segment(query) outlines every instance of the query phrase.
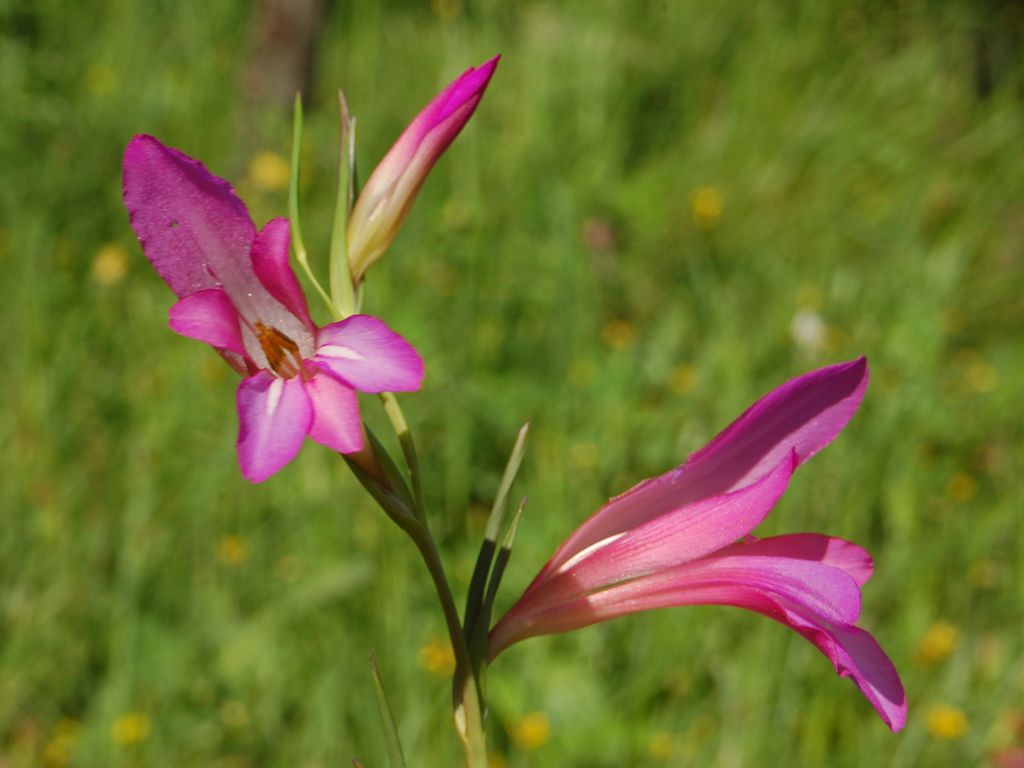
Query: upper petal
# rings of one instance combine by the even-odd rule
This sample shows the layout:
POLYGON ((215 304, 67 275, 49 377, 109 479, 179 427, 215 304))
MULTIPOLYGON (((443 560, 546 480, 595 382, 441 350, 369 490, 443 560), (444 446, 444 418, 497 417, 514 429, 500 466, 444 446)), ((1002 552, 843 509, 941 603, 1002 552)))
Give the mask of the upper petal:
POLYGON ((314 329, 305 295, 289 263, 290 227, 288 220, 284 218, 276 218, 269 221, 259 233, 253 246, 251 256, 253 267, 257 276, 269 293, 295 316, 303 321, 310 330, 314 329))
POLYGON ((210 288, 187 295, 172 306, 169 311, 169 325, 176 332, 184 336, 202 341, 216 348, 244 356, 245 353, 237 311, 225 292, 219 288, 210 288))
POLYGON ((554 602, 606 588, 644 575, 662 572, 725 548, 746 534, 761 522, 784 492, 795 467, 795 459, 792 455, 783 459, 773 472, 750 486, 735 492, 701 500, 664 514, 603 544, 596 545, 565 562, 554 571, 545 568, 523 598, 532 601, 554 602))
POLYGON ((423 362, 416 350, 402 337, 390 329, 379 319, 366 315, 354 315, 321 328, 317 337, 317 348, 314 361, 359 390, 367 392, 383 392, 414 391, 420 388, 424 373, 423 362))
POLYGON ((868 382, 867 360, 860 358, 854 361, 820 369, 791 380, 764 396, 706 446, 691 456, 685 464, 659 477, 647 480, 611 500, 569 537, 552 558, 554 564, 563 562, 582 550, 608 537, 630 529, 682 505, 749 485, 768 472, 791 451, 795 451, 799 463, 804 462, 826 445, 839 433, 859 406, 868 382))
POLYGON ((288 379, 279 378, 264 370, 242 381, 237 390, 236 396, 240 427, 237 445, 239 459, 243 475, 252 482, 264 481, 292 460, 300 449, 312 421, 312 409, 303 380, 299 377, 288 379))
POLYGON ((363 449, 363 431, 357 398, 353 390, 327 373, 321 372, 315 375, 305 384, 313 409, 313 417, 309 435, 314 440, 340 453, 352 453, 363 449))
POLYGON ((130 215, 131 224, 148 258, 161 276, 179 297, 222 283, 227 285, 233 274, 239 271, 251 273, 248 254, 255 235, 255 229, 245 207, 227 182, 209 172, 203 164, 147 135, 138 135, 131 140, 124 153, 123 167, 124 201, 130 215))

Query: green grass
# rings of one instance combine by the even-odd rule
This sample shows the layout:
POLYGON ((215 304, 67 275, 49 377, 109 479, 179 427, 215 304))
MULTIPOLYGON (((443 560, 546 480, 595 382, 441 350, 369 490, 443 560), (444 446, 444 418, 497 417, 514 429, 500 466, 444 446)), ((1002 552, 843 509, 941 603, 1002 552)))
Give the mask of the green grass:
MULTIPOLYGON (((326 14, 307 114, 303 233, 312 252, 325 255, 333 201, 337 87, 344 87, 357 121, 364 176, 417 109, 451 76, 499 51, 504 58, 477 116, 434 171, 390 255, 370 274, 366 307, 415 342, 428 362, 425 390, 402 401, 419 440, 432 516, 460 601, 466 590, 483 518, 519 424, 534 422, 522 483, 529 502, 500 603, 507 607, 565 535, 612 494, 677 464, 768 388, 808 368, 867 354, 874 381, 860 413, 837 443, 802 470, 762 531, 822 531, 859 541, 875 555, 878 570, 865 592, 864 619, 901 669, 911 706, 907 730, 892 736, 854 689, 805 641, 771 621, 724 608, 666 610, 513 647, 490 672, 490 741, 509 766, 606 766, 669 765, 979 766, 1018 739, 1024 688, 1024 485, 1024 298, 1024 72, 1004 37, 1021 19, 1000 3, 690 2, 446 2, 440 17, 427 2, 348 3, 326 14), (958 640, 949 657, 926 664, 916 649, 936 621, 955 624, 958 640), (926 727, 934 705, 963 709, 970 727, 962 739, 940 741, 926 727), (515 723, 534 710, 551 722, 550 740, 532 752, 514 744, 515 723), (814 310, 828 327, 818 348, 795 345, 790 326, 799 310, 814 310), (725 204, 716 226, 699 228, 690 213, 693 193, 709 186, 725 204), (975 74, 977 40, 989 40, 995 87, 979 96, 975 74)), ((337 457, 313 445, 269 483, 255 488, 240 478, 235 458, 234 374, 209 351, 166 330, 171 295, 142 256, 120 203, 120 153, 133 132, 151 132, 235 181, 259 223, 286 210, 284 191, 264 192, 245 180, 255 151, 288 152, 290 115, 267 110, 251 125, 240 82, 250 33, 248 3, 0 2, 0 274, 6 403, 0 422, 0 766, 326 766, 386 763, 367 657, 376 648, 410 765, 456 765, 447 682, 418 666, 416 653, 445 630, 413 548, 365 497, 337 457), (96 278, 95 257, 108 244, 128 249, 126 274, 106 283, 96 278), (118 744, 111 727, 127 713, 144 713, 150 729, 136 744, 118 744)))

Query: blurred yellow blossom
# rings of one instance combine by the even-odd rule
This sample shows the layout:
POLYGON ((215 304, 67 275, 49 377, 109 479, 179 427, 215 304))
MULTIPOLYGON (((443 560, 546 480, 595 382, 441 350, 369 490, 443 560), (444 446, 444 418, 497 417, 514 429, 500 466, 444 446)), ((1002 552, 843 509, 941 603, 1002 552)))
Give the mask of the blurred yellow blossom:
POLYGON ((62 719, 54 726, 50 739, 44 748, 42 756, 42 763, 48 768, 62 768, 68 764, 72 750, 79 736, 81 729, 80 722, 69 719, 62 719))
POLYGON ((715 187, 709 186, 697 188, 690 196, 690 205, 692 218, 700 230, 708 231, 714 229, 719 223, 724 210, 724 200, 721 194, 715 187))
POLYGON ((998 374, 993 366, 983 360, 979 359, 971 363, 966 370, 966 375, 969 386, 976 392, 983 394, 993 391, 998 385, 998 374))
POLYGON ((601 337, 606 344, 614 349, 623 349, 631 344, 635 335, 635 330, 633 325, 627 321, 619 319, 615 319, 608 322, 601 330, 601 337))
POLYGON ((442 678, 449 677, 455 670, 455 657, 450 644, 446 641, 433 640, 420 647, 417 656, 417 661, 420 667, 431 674, 442 678))
POLYGON ((989 589, 995 586, 999 580, 999 568, 993 561, 986 558, 982 558, 973 562, 968 566, 967 573, 967 578, 970 584, 975 587, 981 589, 989 589))
POLYGON ((262 191, 269 192, 282 190, 288 188, 290 179, 290 168, 287 160, 279 154, 264 150, 258 152, 251 158, 249 168, 249 179, 252 185, 262 191))
POLYGON ((234 729, 239 729, 245 727, 249 722, 249 714, 247 709, 244 704, 240 701, 233 699, 225 702, 220 709, 220 717, 222 722, 227 728, 234 729))
POLYGON ((570 456, 575 466, 581 469, 588 469, 596 465, 599 459, 601 454, 599 446, 594 441, 582 441, 573 444, 570 448, 570 456))
POLYGON ((698 371, 694 365, 683 363, 674 367, 669 376, 668 385, 671 391, 679 395, 687 394, 693 391, 696 387, 699 381, 698 371))
POLYGON ((94 95, 103 95, 112 92, 115 88, 117 79, 115 71, 109 65, 101 63, 93 63, 86 69, 84 78, 87 91, 94 95))
POLYGON ((488 752, 488 768, 506 768, 507 762, 501 754, 493 752, 488 752))
POLYGON ((969 729, 968 721, 964 712, 959 708, 947 705, 938 705, 932 707, 927 714, 926 725, 930 734, 937 738, 947 740, 955 740, 964 736, 969 729))
POLYGON ((150 730, 150 718, 143 712, 130 712, 116 718, 111 725, 111 736, 114 741, 123 745, 135 744, 143 741, 148 737, 150 730))
POLYGON ((953 502, 963 503, 973 499, 977 491, 977 481, 969 474, 965 472, 958 472, 952 476, 947 485, 947 495, 953 502))
POLYGON ((126 275, 128 254, 125 248, 121 244, 112 243, 104 246, 99 250, 93 260, 91 269, 93 280, 103 286, 111 286, 120 281, 126 275))
POLYGON ((674 742, 672 736, 666 733, 656 733, 649 741, 647 745, 647 751, 649 756, 654 760, 661 762, 666 762, 671 758, 674 750, 674 742))
POLYGON ((547 717, 541 712, 533 711, 521 718, 514 726, 511 734, 513 740, 518 747, 525 751, 533 751, 543 746, 548 742, 550 735, 550 723, 547 717))
POLYGON ((932 664, 943 660, 948 657, 956 647, 958 640, 958 629, 947 621, 938 621, 930 626, 918 644, 915 655, 918 661, 925 664, 932 664))
POLYGON ((222 537, 217 543, 216 552, 218 559, 228 565, 236 566, 246 561, 250 554, 250 545, 246 539, 237 535, 227 535, 222 537))
POLYGON ((458 17, 462 9, 462 0, 432 0, 431 4, 434 14, 441 19, 449 20, 458 17))

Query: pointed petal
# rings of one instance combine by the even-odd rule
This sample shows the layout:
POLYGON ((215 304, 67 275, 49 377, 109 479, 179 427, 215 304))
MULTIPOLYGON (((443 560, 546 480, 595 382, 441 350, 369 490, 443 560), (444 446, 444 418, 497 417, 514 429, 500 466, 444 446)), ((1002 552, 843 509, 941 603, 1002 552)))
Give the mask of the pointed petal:
POLYGON ((312 439, 340 453, 350 453, 357 452, 363 448, 363 433, 357 397, 352 389, 324 371, 314 376, 305 384, 313 408, 313 418, 309 433, 312 439))
POLYGON ((456 137, 473 114, 492 76, 500 57, 496 56, 476 68, 470 68, 435 97, 409 125, 371 174, 357 200, 350 219, 348 234, 348 255, 353 278, 357 283, 370 265, 382 255, 394 238, 430 170, 447 147, 456 137))
POLYGON ((237 311, 225 292, 218 288, 211 288, 187 295, 169 309, 169 326, 176 332, 184 336, 204 342, 218 349, 244 356, 245 353, 237 311))
POLYGON ((702 500, 665 514, 605 543, 592 547, 561 565, 555 573, 545 569, 524 596, 524 600, 552 604, 644 576, 659 573, 712 553, 734 543, 760 523, 783 494, 796 465, 795 455, 783 459, 774 471, 752 485, 739 491, 702 500))
POLYGON ((704 448, 691 456, 685 464, 659 477, 647 480, 611 500, 567 539, 551 560, 556 567, 587 547, 610 536, 629 530, 668 511, 696 500, 742 488, 763 476, 791 451, 795 451, 799 462, 803 463, 831 441, 842 429, 859 406, 868 382, 867 360, 861 359, 820 369, 789 381, 759 400, 704 448))
MULTIPOLYGON (((859 585, 850 575, 839 569, 814 560, 761 554, 760 542, 737 544, 697 560, 630 579, 614 579, 614 573, 602 586, 581 580, 576 591, 528 590, 501 622, 516 625, 520 628, 503 630, 513 636, 530 627, 529 635, 565 631, 636 612, 658 608, 703 604, 736 604, 749 595, 766 595, 789 601, 833 622, 852 624, 858 619, 860 608, 859 585)), ((559 578, 573 575, 571 570, 559 578)))
POLYGON ((729 548, 721 550, 720 554, 727 554, 733 550, 759 555, 794 558, 817 561, 843 570, 862 586, 869 580, 873 570, 873 559, 869 553, 858 545, 842 539, 821 534, 800 533, 776 536, 749 542, 741 542, 729 548))
MULTIPOLYGON (((860 610, 860 591, 854 578, 838 568, 808 559, 761 555, 756 543, 738 545, 697 561, 562 602, 540 603, 533 597, 523 597, 493 629, 489 641, 489 656, 492 660, 507 646, 531 636, 567 631, 643 610, 688 605, 729 605, 754 611, 787 625, 812 642, 830 659, 839 675, 851 678, 888 726, 897 731, 905 725, 906 698, 894 666, 871 635, 853 625, 860 610)), ((777 541, 760 549, 769 550, 780 547, 777 541)), ((804 541, 795 548, 807 555, 804 541)))
POLYGON ((250 273, 249 252, 256 232, 245 207, 227 182, 210 173, 203 164, 147 135, 133 137, 125 151, 123 165, 124 200, 130 215, 131 223, 147 257, 177 296, 182 297, 203 289, 215 287, 219 281, 227 283, 227 276, 241 269, 250 273))
POLYGON ((290 227, 288 220, 284 218, 275 218, 268 222, 259 233, 253 246, 251 255, 253 267, 258 278, 272 296, 306 324, 310 330, 314 329, 303 290, 289 263, 290 227))
POLYGON ((243 475, 254 483, 262 482, 278 471, 296 456, 309 429, 312 419, 312 409, 302 378, 281 379, 264 370, 240 383, 236 396, 240 427, 237 448, 243 475))
POLYGON ((321 328, 317 338, 318 345, 314 361, 356 389, 366 392, 386 392, 414 391, 420 388, 424 373, 423 362, 416 350, 402 337, 390 329, 379 319, 366 315, 353 315, 341 321, 321 328))

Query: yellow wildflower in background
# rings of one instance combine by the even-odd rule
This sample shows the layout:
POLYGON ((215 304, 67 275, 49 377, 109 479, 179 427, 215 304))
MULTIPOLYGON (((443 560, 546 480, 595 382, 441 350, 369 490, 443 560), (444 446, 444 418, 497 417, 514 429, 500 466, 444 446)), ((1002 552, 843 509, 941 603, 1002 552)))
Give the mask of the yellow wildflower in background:
POLYGON ((100 285, 105 287, 113 285, 120 281, 126 274, 128 254, 125 248, 121 244, 112 243, 104 246, 98 251, 92 263, 91 271, 94 281, 100 285))
POLYGON ((420 648, 417 655, 417 661, 420 667, 434 676, 444 678, 449 677, 455 670, 455 658, 450 643, 444 641, 432 640, 420 648))
POLYGON ((246 561, 250 554, 250 546, 247 540, 240 536, 236 535, 225 535, 218 541, 216 549, 217 557, 223 562, 228 565, 236 566, 246 561))
POLYGON ((290 180, 290 168, 287 160, 279 154, 269 151, 259 151, 250 159, 249 172, 249 179, 252 185, 261 191, 268 192, 283 190, 288 188, 290 180))
POLYGON ((631 344, 635 335, 635 330, 633 325, 627 321, 619 319, 608 321, 601 331, 601 336, 604 342, 611 348, 620 350, 623 349, 631 344))
POLYGON ((957 472, 950 480, 947 486, 947 495, 953 502, 963 503, 969 501, 976 495, 977 489, 977 481, 969 474, 965 472, 957 472))
POLYGON ((696 225, 703 231, 709 231, 718 226, 724 210, 724 200, 721 194, 715 187, 706 186, 696 189, 690 196, 690 203, 691 215, 696 225))
POLYGON ((915 655, 918 661, 925 664, 932 664, 943 660, 948 657, 955 648, 958 641, 958 631, 956 627, 948 622, 938 621, 930 626, 918 644, 915 655))
POLYGON ((930 709, 927 716, 926 725, 929 732, 934 737, 945 740, 956 740, 964 736, 970 728, 965 713, 959 708, 947 705, 937 705, 930 709))
POLYGON ((71 752, 79 736, 81 729, 80 722, 69 719, 62 719, 54 727, 50 739, 44 748, 42 756, 43 765, 47 768, 62 768, 69 763, 71 752))
POLYGON ((671 758, 674 750, 674 742, 672 736, 666 733, 657 733, 649 741, 647 747, 648 755, 654 760, 661 762, 666 762, 671 758))
POLYGON ((150 732, 150 719, 144 712, 129 712, 115 719, 111 726, 111 738, 119 744, 126 745, 136 744, 145 740, 150 732))
POLYGON ((674 367, 669 376, 668 385, 671 391, 678 395, 684 395, 693 391, 697 386, 699 379, 697 368, 691 364, 683 363, 674 367))
POLYGON ((487 756, 488 764, 488 768, 506 768, 507 762, 501 754, 490 751, 487 756))
POLYGON ((100 63, 93 63, 86 69, 84 81, 85 80, 86 91, 94 95, 104 95, 112 92, 115 88, 117 84, 117 79, 116 74, 112 67, 106 64, 100 63))
POLYGON ((548 742, 550 735, 550 723, 547 717, 542 712, 534 711, 525 715, 514 725, 511 735, 513 740, 518 747, 525 751, 533 751, 543 746, 548 742))

